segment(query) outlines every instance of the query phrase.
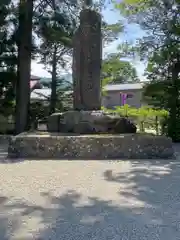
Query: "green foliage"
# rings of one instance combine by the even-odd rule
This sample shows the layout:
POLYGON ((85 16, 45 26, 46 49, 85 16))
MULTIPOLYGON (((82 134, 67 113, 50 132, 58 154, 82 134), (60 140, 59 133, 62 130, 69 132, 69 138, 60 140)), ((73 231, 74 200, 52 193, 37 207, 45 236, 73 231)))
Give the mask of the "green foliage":
POLYGON ((67 55, 72 49, 72 39, 74 31, 75 26, 75 19, 72 19, 72 16, 65 12, 60 8, 58 4, 56 4, 56 8, 55 10, 53 9, 39 18, 39 28, 37 31, 37 33, 41 40, 41 43, 39 47, 39 51, 41 59, 41 64, 42 62, 45 66, 50 68, 50 72, 52 72, 53 64, 57 66, 64 66, 66 62, 63 55, 67 55), (54 58, 56 62, 54 63, 54 58))
MULTIPOLYGON (((67 7, 71 6, 71 1, 67 1, 63 3, 63 5, 59 4, 56 0, 52 5, 51 9, 47 10, 43 15, 37 12, 37 15, 40 14, 40 18, 38 20, 39 27, 37 33, 41 40, 41 43, 39 47, 40 61, 46 68, 50 72, 51 76, 51 94, 49 112, 50 114, 55 112, 58 101, 57 94, 57 90, 60 86, 61 88, 62 80, 58 78, 58 73, 64 69, 68 66, 67 56, 71 56, 72 52, 72 40, 74 32, 75 31, 78 19, 73 14, 67 7)), ((77 7, 74 6, 75 10, 78 11, 77 7)))
POLYGON ((149 83, 148 83, 144 86, 143 95, 144 100, 148 105, 152 106, 157 109, 167 109, 168 111, 168 96, 167 89, 169 86, 169 82, 167 81, 154 81, 149 83))
POLYGON ((116 2, 115 4, 116 8, 120 10, 123 15, 128 16, 137 15, 137 14, 142 12, 148 8, 148 7, 152 5, 151 4, 152 0, 123 0, 118 3, 116 2))
POLYGON ((102 21, 102 27, 101 31, 102 31, 103 42, 105 46, 110 43, 118 39, 119 35, 123 30, 123 24, 120 22, 118 22, 114 24, 109 24, 104 21, 102 21))
POLYGON ((0 114, 1 114, 5 116, 9 116, 10 114, 14 114, 15 96, 16 73, 17 58, 16 53, 17 53, 15 43, 13 32, 9 32, 8 30, 9 22, 11 19, 10 17, 12 13, 11 5, 11 1, 6 0, 8 1, 1 1, 0 6, 0 114))
POLYGON ((130 62, 123 60, 121 60, 122 54, 121 56, 120 49, 116 51, 119 51, 119 53, 110 54, 103 60, 102 65, 101 77, 102 85, 102 94, 105 95, 106 95, 104 88, 107 84, 113 84, 132 83, 139 82, 140 80, 137 75, 137 72, 130 62))
POLYGON ((40 101, 37 101, 30 104, 29 114, 29 118, 30 128, 37 129, 39 120, 44 120, 48 116, 49 110, 49 106, 40 101))
POLYGON ((152 82, 146 87, 144 95, 148 103, 157 108, 161 108, 162 107, 169 111, 168 121, 168 135, 175 141, 180 141, 180 125, 179 121, 180 113, 180 30, 180 20, 179 16, 180 8, 180 0, 167 0, 169 1, 161 0, 157 1, 151 0, 125 0, 115 5, 125 17, 127 17, 130 22, 138 24, 145 31, 146 35, 141 39, 137 39, 136 52, 142 59, 148 60, 148 65, 146 71, 147 78, 152 82))
POLYGON ((126 104, 127 105, 115 107, 115 110, 103 108, 101 109, 112 114, 117 114, 121 116, 126 117, 130 119, 137 124, 138 127, 141 132, 145 132, 146 129, 154 129, 156 132, 156 134, 164 133, 164 126, 162 126, 162 125, 164 121, 169 115, 168 111, 164 110, 159 110, 148 107, 135 108, 131 107, 130 106, 126 104))
MULTIPOLYGON (((105 83, 112 83, 117 84, 131 82, 138 82, 139 80, 137 76, 137 74, 136 69, 132 66, 130 62, 123 60, 121 60, 121 54, 117 53, 113 54, 109 54, 103 61, 102 66, 102 78, 105 83)), ((103 83, 103 85, 107 85, 105 84, 103 83)))
POLYGON ((16 76, 14 72, 10 72, 6 71, 4 72, 0 72, 0 114, 5 115, 3 116, 8 116, 12 114, 14 114, 15 98, 15 90, 16 76))
POLYGON ((144 119, 147 117, 157 116, 160 117, 168 116, 168 112, 165 110, 158 110, 148 107, 144 106, 140 108, 134 108, 129 106, 129 105, 126 104, 122 106, 118 106, 114 109, 116 110, 109 110, 116 113, 117 113, 122 116, 131 117, 140 117, 144 119))

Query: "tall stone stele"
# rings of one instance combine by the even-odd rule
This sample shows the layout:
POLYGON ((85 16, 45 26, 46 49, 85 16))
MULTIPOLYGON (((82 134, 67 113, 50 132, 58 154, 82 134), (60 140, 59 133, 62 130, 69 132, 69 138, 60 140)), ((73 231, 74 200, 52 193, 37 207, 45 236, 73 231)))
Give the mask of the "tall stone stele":
POLYGON ((80 14, 80 25, 75 34, 73 42, 73 74, 74 96, 74 110, 82 110, 86 111, 99 110, 101 107, 101 85, 100 76, 101 72, 102 50, 101 23, 101 16, 95 11, 85 7, 80 14))
MULTIPOLYGON (((73 111, 69 111, 62 113, 56 113, 51 115, 48 119, 47 127, 48 131, 52 132, 75 133, 83 134, 90 133, 94 132, 94 125, 90 122, 97 117, 92 114, 98 113, 101 108, 101 82, 100 78, 101 73, 102 51, 101 23, 101 16, 95 11, 90 9, 90 0, 86 0, 84 8, 80 14, 80 25, 76 32, 74 36, 73 43, 73 64, 72 68, 73 74, 73 103, 74 107, 73 111)), ((100 125, 100 132, 102 130, 100 125)), ((95 130, 98 132, 99 130, 95 130)))

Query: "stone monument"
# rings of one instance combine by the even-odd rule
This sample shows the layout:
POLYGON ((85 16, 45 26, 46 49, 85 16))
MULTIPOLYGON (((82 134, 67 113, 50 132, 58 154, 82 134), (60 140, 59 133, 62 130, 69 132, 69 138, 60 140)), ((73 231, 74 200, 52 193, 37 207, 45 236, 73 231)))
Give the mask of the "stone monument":
POLYGON ((74 36, 73 67, 72 66, 73 74, 74 96, 74 110, 82 110, 86 111, 99 110, 101 109, 101 85, 100 76, 101 72, 102 50, 101 27, 101 16, 96 12, 90 9, 84 9, 80 14, 80 25, 74 36))
MULTIPOLYGON (((136 133, 136 126, 127 119, 105 113, 106 112, 101 111, 101 72, 102 50, 101 22, 101 18, 100 14, 86 6, 80 13, 80 25, 75 33, 73 41, 73 63, 72 67, 73 75, 73 102, 74 110, 61 113, 54 114, 49 117, 47 127, 49 132, 55 132, 72 133, 81 134, 104 133, 136 133)), ((88 6, 90 6, 89 0, 88 1, 88 6)))
MULTIPOLYGON (((93 160, 98 159, 126 159, 173 158, 174 152, 171 139, 164 136, 155 136, 147 134, 136 134, 136 126, 126 118, 121 117, 118 115, 112 115, 100 110, 101 106, 101 86, 100 82, 101 54, 102 43, 101 38, 101 19, 99 14, 92 10, 85 7, 80 14, 80 25, 74 36, 73 71, 74 93, 74 110, 61 113, 56 113, 50 116, 47 124, 48 132, 39 134, 38 132, 30 133, 25 133, 11 137, 7 154, 11 158, 35 158, 50 159, 54 158, 61 159, 89 159, 93 160)), ((92 0, 85 0, 89 7, 91 1, 92 0)))

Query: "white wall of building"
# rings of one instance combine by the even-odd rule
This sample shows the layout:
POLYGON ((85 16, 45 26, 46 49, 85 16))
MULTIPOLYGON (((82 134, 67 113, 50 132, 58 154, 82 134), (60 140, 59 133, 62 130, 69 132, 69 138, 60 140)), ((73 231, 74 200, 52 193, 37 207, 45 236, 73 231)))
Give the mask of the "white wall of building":
MULTIPOLYGON (((142 100, 143 86, 141 83, 136 83, 134 84, 123 84, 109 85, 105 86, 104 90, 104 94, 102 97, 102 106, 106 107, 107 108, 112 108, 116 106, 120 106, 122 105, 121 98, 121 93, 128 94, 128 99, 127 97, 126 104, 136 108, 140 108, 144 104, 142 100)), ((42 89, 35 89, 31 94, 31 101, 36 100, 47 100, 49 96, 50 98, 51 93, 51 89, 47 89, 46 88, 42 89)))

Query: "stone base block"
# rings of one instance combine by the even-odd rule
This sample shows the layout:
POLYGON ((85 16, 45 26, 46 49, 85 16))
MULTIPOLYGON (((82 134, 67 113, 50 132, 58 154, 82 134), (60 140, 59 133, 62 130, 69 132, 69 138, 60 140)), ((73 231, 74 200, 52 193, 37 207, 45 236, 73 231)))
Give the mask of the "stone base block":
POLYGON ((137 128, 136 127, 129 119, 121 117, 118 115, 109 114, 102 111, 66 111, 68 112, 61 113, 57 113, 53 114, 48 118, 47 129, 50 132, 73 133, 80 134, 108 133, 136 133, 137 128))
POLYGON ((92 160, 99 159, 166 159, 174 157, 174 152, 171 139, 163 136, 155 136, 148 134, 133 134, 111 135, 107 134, 97 135, 67 135, 51 134, 45 133, 42 135, 38 135, 35 133, 31 133, 27 134, 21 134, 11 138, 8 151, 9 158, 13 158, 50 159, 81 159, 83 160, 88 159, 92 160))

